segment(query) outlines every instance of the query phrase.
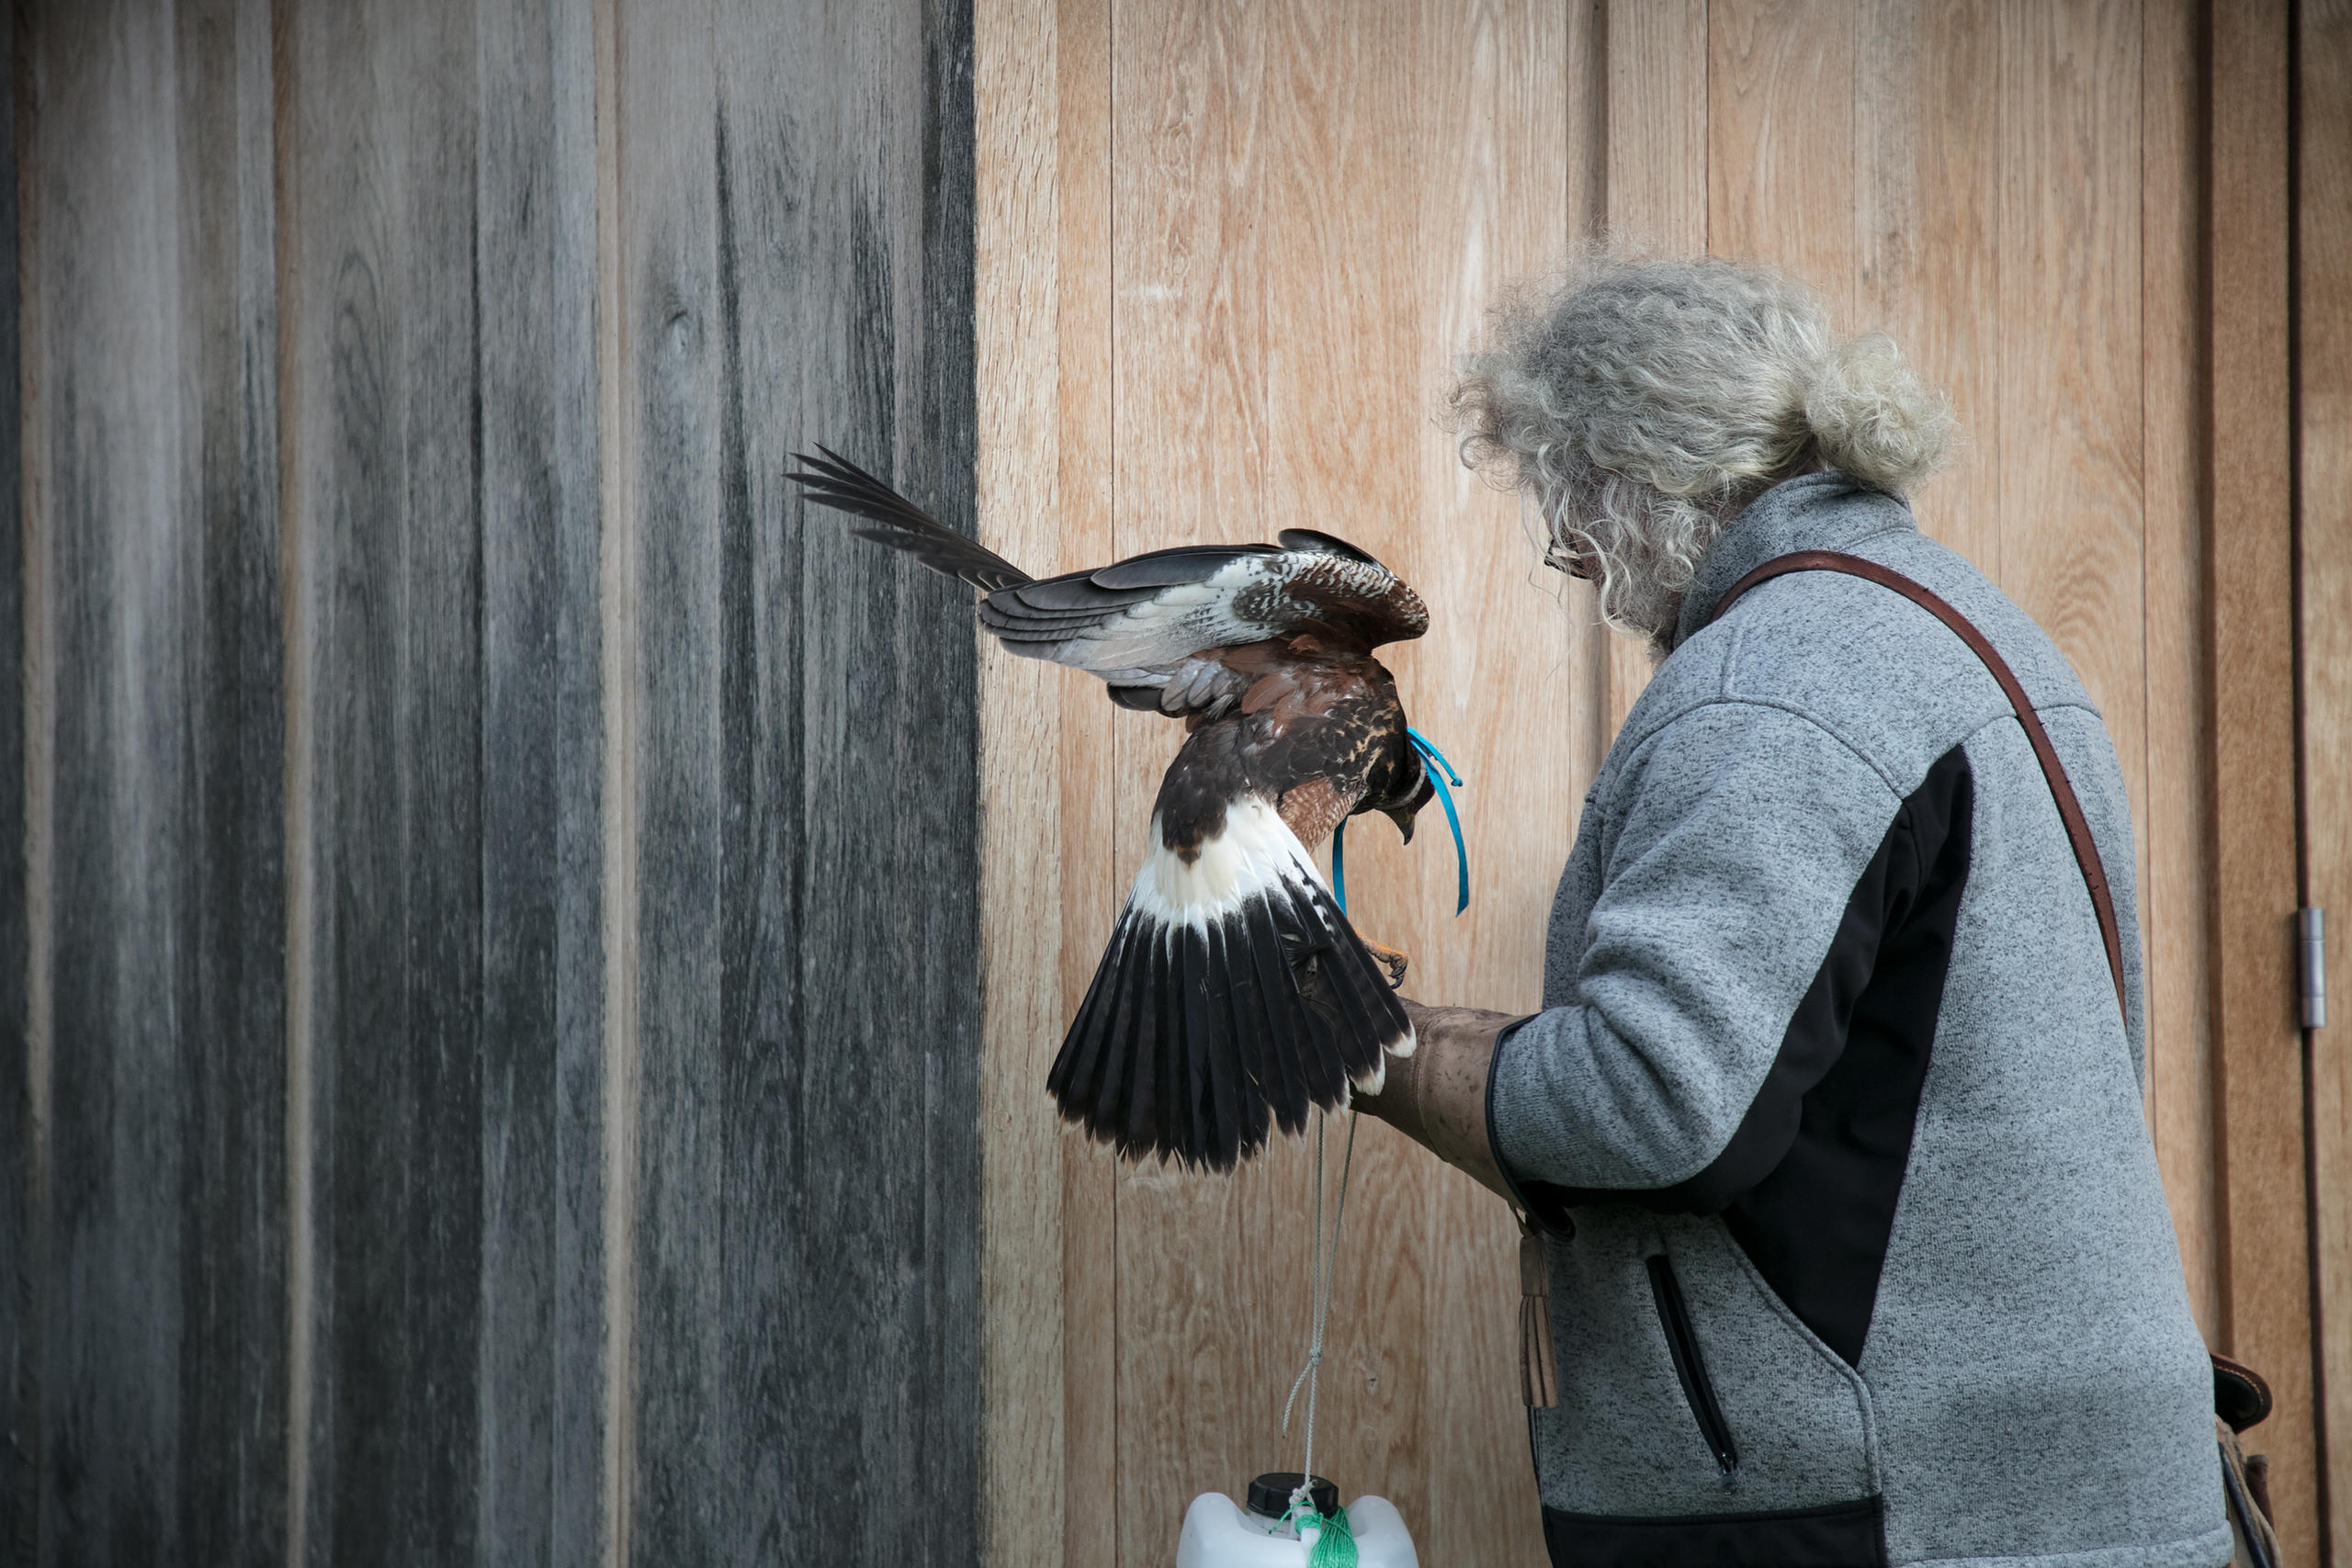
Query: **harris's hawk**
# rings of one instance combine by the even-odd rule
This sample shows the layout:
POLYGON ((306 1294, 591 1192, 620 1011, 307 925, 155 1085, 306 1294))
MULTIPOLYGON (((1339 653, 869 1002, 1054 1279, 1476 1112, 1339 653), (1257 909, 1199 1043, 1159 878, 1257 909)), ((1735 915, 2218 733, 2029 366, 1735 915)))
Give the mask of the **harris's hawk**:
POLYGON ((978 590, 978 621, 1013 653, 1081 669, 1104 680, 1119 705, 1182 718, 1189 736, 1164 775, 1154 808, 1150 849, 1047 1081, 1062 1113, 1131 1158, 1152 1154, 1221 1170, 1264 1145, 1271 1125, 1300 1132, 1310 1108, 1344 1106, 1351 1085, 1377 1091, 1386 1054, 1409 1055, 1415 1037, 1394 992, 1405 960, 1360 938, 1317 873, 1308 852, 1351 814, 1381 810, 1410 838, 1414 815, 1433 794, 1391 676, 1370 650, 1426 631, 1427 609, 1409 585, 1364 551, 1319 531, 1283 530, 1276 543, 1159 549, 1092 570, 1037 580, 943 524, 855 465, 822 446, 793 475, 814 502, 860 517, 852 529, 978 590))

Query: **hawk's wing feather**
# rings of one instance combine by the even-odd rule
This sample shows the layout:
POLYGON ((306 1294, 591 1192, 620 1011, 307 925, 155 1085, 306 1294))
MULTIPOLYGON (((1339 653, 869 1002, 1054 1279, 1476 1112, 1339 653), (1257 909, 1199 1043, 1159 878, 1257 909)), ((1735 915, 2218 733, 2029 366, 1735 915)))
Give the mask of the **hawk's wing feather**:
MULTIPOLYGON (((1427 615, 1408 588, 1370 554, 1330 535, 1309 529, 1283 530, 1276 544, 1182 546, 1150 551, 1099 568, 1037 580, 944 525, 846 457, 820 446, 790 478, 806 486, 810 500, 863 519, 852 531, 892 547, 981 591, 978 620, 1013 652, 1088 671, 1118 686, 1164 687, 1191 655, 1286 637, 1311 626, 1364 647, 1422 635, 1427 615)), ((1196 712, 1198 708, 1163 699, 1164 712, 1196 712)))
POLYGON ((981 623, 1016 652, 1089 671, 1118 684, 1158 684, 1183 660, 1202 651, 1284 637, 1312 626, 1344 626, 1366 645, 1419 635, 1427 623, 1416 599, 1392 609, 1391 592, 1400 586, 1395 575, 1364 553, 1322 536, 1292 529, 1282 546, 1193 547, 1154 552, 1091 570, 1043 580, 986 595, 978 607, 981 623))

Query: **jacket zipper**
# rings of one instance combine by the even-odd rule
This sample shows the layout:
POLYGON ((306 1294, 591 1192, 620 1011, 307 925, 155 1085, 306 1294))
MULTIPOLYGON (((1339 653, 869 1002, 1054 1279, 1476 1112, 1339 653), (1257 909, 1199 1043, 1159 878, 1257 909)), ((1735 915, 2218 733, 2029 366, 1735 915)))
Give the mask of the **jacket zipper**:
POLYGON ((1705 1368, 1682 1292, 1669 1259, 1662 1253, 1648 1258, 1647 1265, 1652 1291, 1677 1377, 1702 1437, 1724 1473, 1736 1472, 1739 1461, 1736 1449, 1705 1368))

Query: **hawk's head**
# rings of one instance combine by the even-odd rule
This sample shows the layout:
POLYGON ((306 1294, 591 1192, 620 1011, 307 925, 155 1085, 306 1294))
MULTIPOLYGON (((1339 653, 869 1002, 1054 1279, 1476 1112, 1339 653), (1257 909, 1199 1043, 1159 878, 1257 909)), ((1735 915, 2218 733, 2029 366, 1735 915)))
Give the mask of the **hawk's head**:
POLYGON ((1373 774, 1366 793, 1356 808, 1357 814, 1375 810, 1390 818, 1398 827, 1405 843, 1411 842, 1417 813, 1433 798, 1436 789, 1418 751, 1399 734, 1380 768, 1373 774))

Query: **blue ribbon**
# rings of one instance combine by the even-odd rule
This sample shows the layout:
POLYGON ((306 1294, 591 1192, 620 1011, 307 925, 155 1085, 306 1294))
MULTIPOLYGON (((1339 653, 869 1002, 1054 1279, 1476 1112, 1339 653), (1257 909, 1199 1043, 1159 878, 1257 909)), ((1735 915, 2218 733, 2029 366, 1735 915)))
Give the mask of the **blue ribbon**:
POLYGON ((1428 762, 1435 763, 1439 771, 1430 774, 1445 811, 1457 852, 1458 893, 1457 916, 1465 910, 1469 900, 1469 877, 1465 845, 1455 804, 1448 784, 1449 777, 1453 786, 1462 786, 1464 782, 1442 753, 1419 731, 1408 727, 1407 730, 1408 739, 1428 762))
MULTIPOLYGON (((1417 730, 1408 727, 1408 740, 1427 763, 1436 764, 1430 775, 1445 812, 1457 853, 1457 916, 1467 909, 1470 885, 1465 845, 1456 806, 1448 784, 1461 788, 1464 783, 1438 748, 1417 730)), ((1333 829, 1331 840, 1331 883, 1334 898, 1344 915, 1346 908, 1343 840, 1345 819, 1333 829)))

